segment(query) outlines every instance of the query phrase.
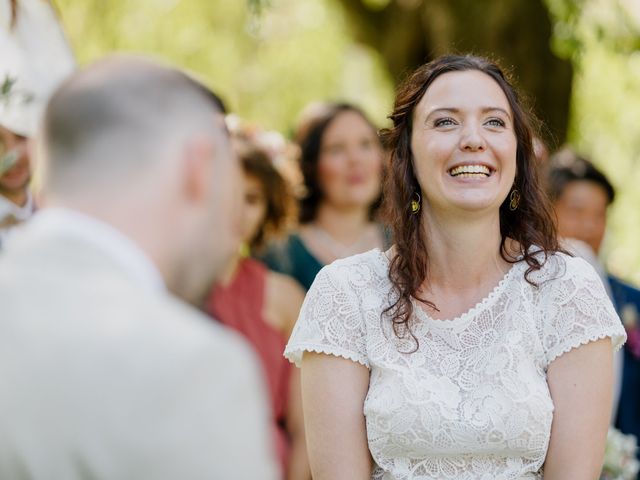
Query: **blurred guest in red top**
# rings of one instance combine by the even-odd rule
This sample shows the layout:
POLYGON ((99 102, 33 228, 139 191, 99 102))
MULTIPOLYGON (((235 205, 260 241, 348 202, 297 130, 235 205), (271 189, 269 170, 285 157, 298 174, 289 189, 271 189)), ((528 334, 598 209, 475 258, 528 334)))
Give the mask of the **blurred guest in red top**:
POLYGON ((243 211, 244 224, 243 237, 246 248, 233 259, 222 281, 213 287, 206 304, 206 311, 219 321, 244 335, 255 348, 261 359, 273 409, 274 433, 277 451, 287 480, 305 480, 310 478, 305 445, 298 376, 283 357, 283 351, 299 312, 305 294, 294 280, 281 274, 270 271, 260 262, 246 255, 260 250, 266 239, 279 231, 286 225, 293 199, 286 182, 274 167, 267 153, 248 141, 238 140, 236 146, 244 171, 245 189, 243 211))

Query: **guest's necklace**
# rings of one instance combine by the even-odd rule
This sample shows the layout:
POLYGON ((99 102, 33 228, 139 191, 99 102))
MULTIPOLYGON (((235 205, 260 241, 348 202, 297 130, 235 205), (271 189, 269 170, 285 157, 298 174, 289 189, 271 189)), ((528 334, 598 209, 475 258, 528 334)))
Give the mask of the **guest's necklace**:
POLYGON ((360 253, 364 250, 370 237, 370 230, 367 228, 363 231, 356 241, 347 245, 337 240, 328 233, 325 229, 315 223, 312 228, 315 233, 316 238, 328 252, 329 252, 337 259, 360 253))

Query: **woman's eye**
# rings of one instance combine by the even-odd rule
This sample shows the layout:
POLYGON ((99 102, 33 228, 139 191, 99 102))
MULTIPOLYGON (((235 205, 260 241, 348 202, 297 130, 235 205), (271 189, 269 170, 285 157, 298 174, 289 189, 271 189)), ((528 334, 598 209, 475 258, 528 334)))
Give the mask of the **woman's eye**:
POLYGON ((491 118, 493 119, 489 119, 486 123, 488 125, 496 127, 503 127, 505 126, 505 122, 501 119, 497 118, 491 118))
POLYGON ((437 127, 451 126, 456 124, 452 118, 446 117, 448 118, 444 118, 436 119, 434 122, 434 126, 437 127))
POLYGON ((329 146, 324 149, 324 153, 326 153, 330 155, 338 155, 343 153, 345 149, 343 145, 333 145, 329 146))
POLYGON ((360 146, 361 144, 361 148, 369 150, 374 148, 374 142, 371 140, 367 140, 369 139, 361 141, 360 146))
POLYGON ((262 200, 261 195, 254 193, 248 193, 246 194, 245 195, 245 202, 248 204, 253 205, 258 203, 262 200))

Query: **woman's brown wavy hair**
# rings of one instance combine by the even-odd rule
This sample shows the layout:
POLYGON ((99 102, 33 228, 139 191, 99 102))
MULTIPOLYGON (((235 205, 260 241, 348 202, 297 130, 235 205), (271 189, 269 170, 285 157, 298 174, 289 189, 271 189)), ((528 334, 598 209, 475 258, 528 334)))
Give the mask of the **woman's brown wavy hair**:
POLYGON ((274 165, 266 150, 253 141, 245 139, 238 135, 234 140, 234 148, 240 160, 244 174, 255 178, 260 182, 265 199, 266 205, 265 216, 258 230, 253 238, 248 241, 252 253, 261 253, 269 241, 281 236, 290 225, 296 212, 295 198, 290 186, 274 165))
POLYGON ((396 253, 391 261, 389 275, 396 294, 395 300, 385 311, 393 320, 393 328, 397 338, 405 338, 409 334, 417 342, 411 331, 409 322, 413 312, 413 298, 437 310, 435 303, 418 297, 418 291, 428 275, 429 256, 427 251, 421 216, 412 214, 410 206, 414 192, 421 192, 413 167, 413 155, 411 149, 412 125, 414 110, 433 81, 441 75, 450 72, 476 70, 488 75, 501 87, 510 105, 513 114, 517 148, 516 158, 517 172, 513 187, 520 192, 521 198, 517 210, 511 212, 508 198, 500 205, 501 257, 510 264, 525 260, 529 267, 524 275, 527 281, 535 286, 529 277, 530 273, 541 268, 549 254, 560 250, 558 242, 550 204, 541 185, 532 143, 535 117, 527 112, 514 87, 498 65, 484 58, 470 55, 448 55, 436 59, 420 67, 401 84, 397 91, 393 112, 389 117, 393 123, 393 127, 381 131, 381 138, 389 154, 389 165, 384 187, 384 215, 394 234, 396 253), (508 255, 506 243, 509 238, 517 241, 520 247, 520 260, 508 255), (535 254, 544 251, 544 256, 535 254))

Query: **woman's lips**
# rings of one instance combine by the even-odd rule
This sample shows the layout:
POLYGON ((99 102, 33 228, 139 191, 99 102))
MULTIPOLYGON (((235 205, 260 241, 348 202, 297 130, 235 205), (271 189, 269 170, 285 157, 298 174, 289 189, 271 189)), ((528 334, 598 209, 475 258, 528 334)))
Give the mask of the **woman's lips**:
POLYGON ((22 163, 18 163, 2 174, 1 173, 0 178, 4 180, 11 181, 19 179, 29 174, 29 166, 22 163))
POLYGON ((358 185, 363 184, 367 182, 367 177, 364 175, 352 175, 347 177, 347 183, 351 185, 358 185))

